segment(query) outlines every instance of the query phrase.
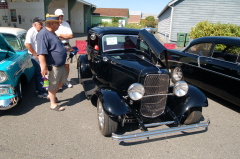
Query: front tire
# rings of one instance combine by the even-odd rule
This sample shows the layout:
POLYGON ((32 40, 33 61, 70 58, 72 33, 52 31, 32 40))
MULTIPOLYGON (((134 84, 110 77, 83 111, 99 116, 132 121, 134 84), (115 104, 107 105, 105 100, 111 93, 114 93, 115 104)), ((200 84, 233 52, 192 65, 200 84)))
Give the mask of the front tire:
POLYGON ((192 107, 194 108, 189 108, 191 109, 184 114, 185 118, 184 118, 183 122, 185 125, 192 124, 200 122, 200 120, 202 116, 202 107, 192 107))
POLYGON ((22 88, 22 83, 20 78, 16 87, 16 91, 18 95, 19 103, 21 102, 23 97, 22 88))
POLYGON ((112 135, 112 133, 116 133, 117 132, 118 124, 117 117, 115 117, 113 118, 108 116, 105 112, 103 108, 103 105, 100 99, 98 97, 97 106, 98 121, 99 129, 100 131, 103 136, 108 137, 112 135))
POLYGON ((78 72, 78 80, 79 84, 82 84, 81 79, 81 68, 79 67, 77 68, 78 72))
POLYGON ((171 78, 173 83, 175 83, 179 81, 183 81, 184 80, 183 75, 182 69, 180 67, 176 67, 172 69, 171 70, 171 78))

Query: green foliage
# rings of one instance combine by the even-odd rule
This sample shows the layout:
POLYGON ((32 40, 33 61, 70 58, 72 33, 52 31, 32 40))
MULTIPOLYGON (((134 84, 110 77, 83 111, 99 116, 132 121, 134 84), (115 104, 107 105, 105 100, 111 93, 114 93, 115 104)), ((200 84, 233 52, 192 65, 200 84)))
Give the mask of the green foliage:
POLYGON ((118 23, 118 21, 124 19, 120 17, 112 17, 111 20, 112 18, 112 23, 118 23))
POLYGON ((154 16, 149 16, 145 18, 145 20, 150 21, 155 21, 154 16))
POLYGON ((150 27, 156 28, 157 24, 157 21, 154 20, 154 21, 141 20, 140 23, 141 25, 145 27, 145 26, 150 27))
POLYGON ((139 29, 144 27, 144 26, 137 24, 128 24, 124 27, 129 28, 139 29))
POLYGON ((196 26, 191 28, 190 34, 190 38, 196 39, 197 38, 207 36, 224 36, 239 37, 240 35, 240 26, 233 24, 221 24, 220 22, 216 23, 212 23, 207 21, 201 21, 203 22, 199 22, 196 26))
POLYGON ((103 23, 99 26, 104 27, 118 27, 118 23, 113 23, 105 22, 101 22, 103 23))
MULTIPOLYGON (((199 22, 196 26, 191 28, 190 35, 189 37, 195 39, 200 37, 209 36, 227 36, 236 37, 240 37, 240 26, 233 24, 221 24, 220 22, 216 23, 212 23, 207 21, 201 21, 203 22, 199 22)), ((223 45, 220 45, 220 44, 215 47, 216 52, 217 51, 224 50, 224 48, 227 46, 223 45)), ((232 54, 236 54, 239 52, 239 48, 231 48, 231 52, 232 54)))

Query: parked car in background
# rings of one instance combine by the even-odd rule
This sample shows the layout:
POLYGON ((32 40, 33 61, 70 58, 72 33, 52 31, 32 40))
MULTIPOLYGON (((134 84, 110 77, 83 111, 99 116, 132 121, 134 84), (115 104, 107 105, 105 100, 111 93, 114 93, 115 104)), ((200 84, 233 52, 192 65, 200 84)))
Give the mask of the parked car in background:
POLYGON ((239 57, 240 49, 240 38, 234 37, 222 37, 202 37, 194 40, 182 51, 172 50, 168 50, 168 59, 169 65, 171 69, 171 75, 174 82, 184 80, 196 86, 214 94, 236 105, 240 106, 240 55, 239 57))
POLYGON ((153 34, 154 34, 158 31, 157 30, 156 28, 149 27, 145 28, 141 28, 144 29, 153 34))
POLYGON ((0 110, 6 110, 12 108, 20 102, 22 98, 22 85, 30 81, 33 76, 34 72, 34 68, 27 50, 24 45, 25 36, 26 34, 26 30, 18 28, 4 27, 0 27, 0 110))
POLYGON ((87 54, 79 56, 77 65, 79 82, 82 84, 86 96, 93 104, 97 106, 97 113, 99 129, 103 136, 112 136, 113 140, 122 141, 153 136, 187 130, 191 129, 204 128, 208 126, 209 122, 199 123, 202 116, 202 107, 207 107, 208 103, 207 99, 203 93, 195 87, 190 85, 183 81, 179 81, 172 85, 170 83, 170 75, 167 68, 159 58, 161 54, 166 55, 166 50, 153 35, 145 30, 140 30, 127 28, 111 27, 96 27, 89 30, 87 45, 87 54), (131 134, 117 135, 118 127, 124 127, 126 123, 137 123, 143 132, 131 134), (148 131, 149 127, 161 126, 165 124, 176 124, 178 127, 148 131))

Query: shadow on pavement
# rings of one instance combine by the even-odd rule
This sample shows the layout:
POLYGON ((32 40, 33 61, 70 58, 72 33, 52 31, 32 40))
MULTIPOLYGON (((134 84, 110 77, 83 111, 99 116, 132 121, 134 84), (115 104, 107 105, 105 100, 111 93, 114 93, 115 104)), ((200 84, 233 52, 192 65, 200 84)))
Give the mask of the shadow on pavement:
POLYGON ((218 103, 223 106, 228 108, 236 112, 240 113, 240 107, 225 100, 217 96, 214 96, 216 95, 210 93, 203 90, 201 90, 206 96, 208 98, 218 103))
POLYGON ((21 102, 19 104, 12 108, 7 110, 1 111, 0 112, 0 116, 11 115, 15 116, 22 115, 32 110, 34 107, 39 106, 44 103, 49 102, 46 98, 39 98, 37 97, 37 93, 35 91, 35 87, 34 78, 32 78, 30 82, 27 86, 23 88, 23 98, 21 102))

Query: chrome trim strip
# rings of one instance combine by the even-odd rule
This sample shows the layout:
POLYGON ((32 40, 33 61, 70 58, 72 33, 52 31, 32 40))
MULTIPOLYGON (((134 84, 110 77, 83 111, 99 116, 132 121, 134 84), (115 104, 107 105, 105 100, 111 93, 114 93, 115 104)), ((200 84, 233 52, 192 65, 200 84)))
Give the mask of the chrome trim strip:
POLYGON ((193 130, 201 128, 207 128, 209 126, 210 122, 209 118, 208 121, 203 123, 193 124, 189 125, 185 125, 177 127, 168 128, 155 130, 149 131, 147 131, 136 133, 121 135, 119 135, 112 133, 112 139, 116 141, 125 141, 130 140, 143 138, 147 138, 153 136, 169 134, 173 133, 186 131, 193 130))
POLYGON ((224 74, 214 71, 210 70, 200 66, 192 65, 191 64, 178 61, 170 60, 177 63, 183 64, 194 67, 203 69, 204 70, 214 73, 227 77, 235 80, 240 81, 240 79, 235 77, 234 77, 224 74))
POLYGON ((157 96, 170 95, 175 95, 172 93, 168 93, 170 94, 161 94, 149 95, 143 96, 142 98, 146 97, 157 96))

